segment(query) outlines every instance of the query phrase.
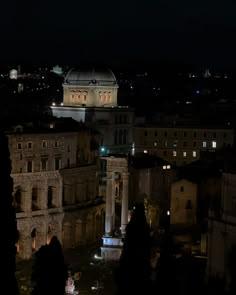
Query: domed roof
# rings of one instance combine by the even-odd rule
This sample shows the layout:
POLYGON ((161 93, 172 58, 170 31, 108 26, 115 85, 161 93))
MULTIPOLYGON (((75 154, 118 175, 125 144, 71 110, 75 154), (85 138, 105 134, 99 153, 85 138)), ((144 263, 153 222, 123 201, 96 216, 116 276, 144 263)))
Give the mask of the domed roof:
POLYGON ((106 68, 96 68, 90 67, 92 68, 86 68, 82 67, 80 68, 72 68, 67 74, 65 78, 65 82, 66 84, 75 85, 83 85, 83 86, 88 85, 113 86, 117 84, 116 78, 114 74, 110 69, 106 68))

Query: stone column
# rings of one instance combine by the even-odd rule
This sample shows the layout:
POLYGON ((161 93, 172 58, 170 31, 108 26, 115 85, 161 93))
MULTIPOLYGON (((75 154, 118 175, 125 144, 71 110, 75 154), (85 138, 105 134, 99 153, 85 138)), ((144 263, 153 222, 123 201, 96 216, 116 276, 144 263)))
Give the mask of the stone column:
POLYGON ((112 229, 116 228, 115 227, 115 181, 114 177, 115 177, 114 173, 112 173, 112 187, 111 191, 112 203, 112 229))
POLYGON ((124 236, 125 232, 126 226, 128 222, 128 181, 129 173, 125 172, 127 173, 123 173, 123 183, 122 200, 121 217, 121 232, 124 236))
POLYGON ((110 236, 113 228, 112 227, 113 223, 112 208, 112 174, 111 172, 107 172, 107 177, 106 194, 106 210, 105 227, 105 234, 106 236, 110 236))
POLYGON ((63 177, 59 176, 58 183, 57 191, 56 202, 56 207, 62 207, 63 190, 63 183, 62 178, 63 177))
POLYGON ((47 181, 43 182, 42 183, 40 186, 39 193, 38 198, 39 196, 39 203, 40 209, 45 210, 43 209, 47 209, 47 202, 48 190, 47 181))
POLYGON ((23 187, 22 194, 22 210, 25 212, 31 212, 32 210, 31 211, 32 197, 32 189, 30 184, 28 183, 23 187))

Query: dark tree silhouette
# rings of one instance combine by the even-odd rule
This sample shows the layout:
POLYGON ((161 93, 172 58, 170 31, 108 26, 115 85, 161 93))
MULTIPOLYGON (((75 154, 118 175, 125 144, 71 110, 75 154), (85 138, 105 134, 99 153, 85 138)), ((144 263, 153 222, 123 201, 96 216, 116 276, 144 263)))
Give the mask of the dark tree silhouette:
POLYGON ((2 131, 0 131, 0 161, 1 165, 0 174, 0 213, 1 235, 2 237, 0 245, 1 261, 1 268, 0 285, 2 289, 6 289, 9 295, 19 294, 17 282, 15 274, 16 268, 16 247, 15 245, 18 239, 18 233, 17 228, 16 215, 15 210, 12 204, 13 202, 13 180, 11 177, 11 164, 10 155, 8 147, 8 139, 2 131))
POLYGON ((56 236, 53 236, 49 244, 41 246, 39 250, 35 252, 33 264, 32 269, 31 282, 32 280, 32 295, 47 295, 51 294, 64 295, 65 293, 65 285, 68 275, 67 268, 64 261, 64 257, 60 242, 59 241, 56 236))
POLYGON ((150 228, 146 220, 145 212, 143 204, 136 204, 136 205, 130 220, 126 228, 126 233, 124 238, 124 242, 118 270, 117 275, 118 293, 123 295, 124 294, 149 294, 148 289, 150 286, 150 274, 151 268, 150 264, 151 248, 151 241, 150 228))

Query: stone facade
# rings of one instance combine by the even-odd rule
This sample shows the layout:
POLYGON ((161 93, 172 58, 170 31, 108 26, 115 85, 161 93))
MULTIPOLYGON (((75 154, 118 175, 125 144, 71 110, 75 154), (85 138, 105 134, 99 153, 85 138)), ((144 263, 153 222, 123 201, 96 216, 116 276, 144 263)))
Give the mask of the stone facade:
POLYGON ((180 226, 186 227, 191 226, 196 224, 197 218, 197 185, 191 182, 184 179, 182 179, 173 183, 171 187, 171 201, 170 220, 170 224, 180 226))
POLYGON ((51 107, 53 115, 56 117, 70 117, 79 122, 84 122, 86 125, 95 129, 101 134, 101 140, 100 145, 103 149, 102 154, 115 154, 119 153, 128 154, 131 150, 133 142, 133 131, 134 109, 126 106, 118 106, 117 101, 118 84, 114 75, 109 69, 98 70, 96 69, 82 69, 71 69, 66 76, 63 85, 63 101, 62 105, 55 105, 51 107))
POLYGON ((186 128, 187 127, 165 127, 156 125, 148 126, 136 126, 134 129, 134 134, 135 152, 137 153, 144 152, 158 156, 164 159, 173 165, 180 166, 187 164, 200 159, 202 151, 215 151, 227 147, 232 147, 234 143, 234 130, 231 128, 202 128, 194 126, 186 128))
POLYGON ((98 151, 90 149, 91 135, 88 129, 77 128, 77 131, 73 130, 63 131, 53 123, 49 123, 48 128, 37 129, 20 126, 14 130, 6 132, 9 139, 9 147, 12 166, 12 174, 14 185, 14 205, 16 209, 17 224, 19 233, 19 239, 17 247, 19 258, 28 259, 32 256, 32 253, 43 245, 50 242, 51 236, 56 235, 62 243, 63 248, 68 248, 83 244, 89 243, 101 238, 104 226, 104 212, 105 208, 104 201, 98 196, 97 161, 98 151))
POLYGON ((231 275, 229 268, 230 262, 235 265, 235 258, 233 261, 234 256, 232 251, 235 251, 236 243, 236 175, 235 173, 223 173, 222 192, 222 200, 221 205, 218 209, 220 211, 214 210, 209 211, 207 249, 208 256, 207 267, 207 273, 208 277, 213 277, 224 278, 226 283, 226 290, 230 284, 232 279, 231 275))

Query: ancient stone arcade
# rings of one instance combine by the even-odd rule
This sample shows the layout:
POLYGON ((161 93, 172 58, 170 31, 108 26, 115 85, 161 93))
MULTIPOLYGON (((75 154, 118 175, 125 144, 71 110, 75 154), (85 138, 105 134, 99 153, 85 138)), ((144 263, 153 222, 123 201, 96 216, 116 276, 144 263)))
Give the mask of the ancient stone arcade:
POLYGON ((13 190, 13 204, 16 210, 17 227, 19 232, 19 239, 17 245, 17 249, 18 257, 22 259, 30 259, 33 253, 43 245, 50 242, 52 236, 56 235, 61 242, 64 249, 74 247, 78 245, 90 243, 100 239, 103 233, 105 214, 105 203, 103 199, 98 197, 97 165, 95 160, 91 153, 89 146, 90 138, 83 137, 81 141, 79 136, 80 132, 66 133, 54 133, 51 129, 52 133, 11 134, 9 137, 9 147, 12 166, 13 190), (90 153, 87 157, 77 156, 90 153), (81 145, 77 151, 78 141, 81 145))
POLYGON ((128 209, 128 181, 129 177, 127 157, 115 157, 114 156, 103 158, 107 161, 106 172, 106 208, 105 229, 105 233, 103 237, 103 244, 101 248, 101 254, 102 258, 106 261, 114 260, 118 260, 121 254, 123 244, 122 241, 122 237, 124 236, 129 214, 128 209), (120 219, 116 211, 120 211, 120 219))
POLYGON ((61 202, 62 200, 62 179, 58 171, 48 171, 48 172, 28 174, 13 174, 13 178, 15 190, 14 195, 16 209, 17 225, 19 233, 19 238, 17 246, 18 255, 23 259, 27 259, 31 258, 33 252, 45 244, 50 242, 52 236, 56 235, 61 242, 62 224, 64 216, 61 202))
POLYGON ((95 165, 91 166, 88 166, 71 169, 66 169, 61 171, 63 178, 63 204, 64 214, 62 240, 63 247, 66 248, 76 247, 81 245, 85 245, 100 239, 103 233, 105 214, 105 205, 103 199, 97 196, 96 174, 97 170, 95 165))

